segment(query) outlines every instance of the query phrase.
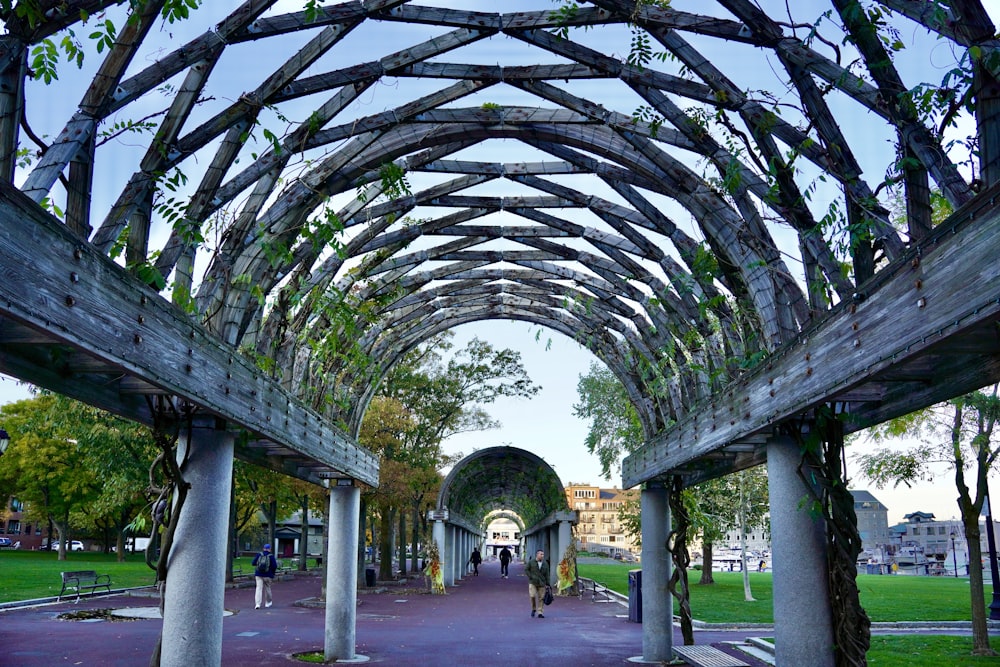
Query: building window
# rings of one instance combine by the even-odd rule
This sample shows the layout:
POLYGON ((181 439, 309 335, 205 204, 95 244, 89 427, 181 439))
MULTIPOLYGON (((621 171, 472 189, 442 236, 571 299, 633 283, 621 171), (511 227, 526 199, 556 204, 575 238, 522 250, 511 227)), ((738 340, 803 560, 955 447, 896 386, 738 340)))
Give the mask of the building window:
POLYGON ((939 535, 943 535, 946 534, 946 530, 944 526, 939 526, 938 529, 938 533, 939 535))
POLYGON ((18 512, 23 511, 23 502, 17 499, 12 499, 10 506, 11 511, 18 512))
POLYGON ((596 490, 592 489, 575 489, 574 492, 574 498, 596 498, 596 490))
POLYGON ((20 534, 20 522, 17 520, 8 520, 6 533, 15 535, 20 534))
POLYGON ((920 528, 915 526, 913 527, 912 528, 912 535, 916 536, 921 534, 920 533, 920 528))

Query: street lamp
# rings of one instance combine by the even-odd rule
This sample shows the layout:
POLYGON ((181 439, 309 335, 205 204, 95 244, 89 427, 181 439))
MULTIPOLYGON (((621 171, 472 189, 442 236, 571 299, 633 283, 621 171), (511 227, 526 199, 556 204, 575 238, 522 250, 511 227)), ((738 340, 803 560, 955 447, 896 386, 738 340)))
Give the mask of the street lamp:
POLYGON ((957 554, 955 548, 955 532, 950 533, 952 551, 953 553, 954 575, 956 579, 958 576, 957 561, 957 554))
POLYGON ((3 455, 5 453, 10 442, 10 437, 7 431, 0 427, 0 455, 3 455))

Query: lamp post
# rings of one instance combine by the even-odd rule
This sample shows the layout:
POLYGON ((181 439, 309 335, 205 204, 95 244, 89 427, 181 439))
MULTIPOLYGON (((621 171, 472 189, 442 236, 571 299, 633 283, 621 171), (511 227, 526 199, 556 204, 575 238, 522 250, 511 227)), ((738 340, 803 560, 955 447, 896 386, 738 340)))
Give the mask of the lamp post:
POLYGON ((4 428, 0 428, 0 455, 3 455, 5 453, 10 442, 10 437, 8 433, 4 428))
POLYGON ((988 482, 987 482, 985 503, 987 528, 987 539, 990 564, 992 595, 992 600, 989 606, 989 618, 992 620, 1000 620, 1000 592, 998 570, 997 556, 994 531, 994 526, 991 509, 991 505, 988 482))
POLYGON ((955 548, 955 532, 950 533, 952 551, 953 553, 954 575, 955 579, 958 577, 957 562, 957 554, 955 548))

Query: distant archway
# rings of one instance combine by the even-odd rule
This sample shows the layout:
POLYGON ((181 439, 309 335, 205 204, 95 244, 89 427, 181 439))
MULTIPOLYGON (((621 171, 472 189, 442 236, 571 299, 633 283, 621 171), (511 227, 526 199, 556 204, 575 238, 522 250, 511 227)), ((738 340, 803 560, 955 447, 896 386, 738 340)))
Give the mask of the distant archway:
POLYGON ((448 509, 452 517, 460 517, 470 524, 479 525, 488 513, 507 509, 518 516, 527 530, 536 525, 552 513, 568 509, 564 489, 556 473, 543 459, 528 451, 508 446, 498 446, 477 451, 458 462, 447 477, 440 490, 437 505, 438 510, 448 509))

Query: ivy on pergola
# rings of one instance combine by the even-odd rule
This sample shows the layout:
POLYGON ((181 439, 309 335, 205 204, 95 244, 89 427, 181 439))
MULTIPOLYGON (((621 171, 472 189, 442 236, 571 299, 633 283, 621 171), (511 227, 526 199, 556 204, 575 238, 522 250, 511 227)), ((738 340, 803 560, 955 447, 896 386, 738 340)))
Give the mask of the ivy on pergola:
POLYGON ((660 432, 843 300, 930 228, 930 181, 955 206, 974 195, 931 121, 919 108, 887 50, 886 12, 960 47, 974 47, 986 74, 996 77, 994 27, 978 1, 956 0, 949 7, 910 0, 871 2, 863 12, 853 0, 833 0, 823 21, 814 2, 790 25, 782 2, 772 17, 748 0, 718 0, 693 13, 659 3, 601 0, 583 4, 526 3, 527 10, 498 13, 389 0, 336 3, 287 12, 290 3, 261 0, 207 4, 168 26, 170 41, 157 26, 165 1, 148 0, 126 22, 122 1, 22 2, 2 6, 5 25, 0 70, 0 162, 4 175, 34 200, 57 207, 69 229, 172 295, 226 342, 249 353, 285 384, 355 431, 377 380, 403 353, 436 333, 464 323, 493 319, 522 320, 558 331, 587 345, 622 380, 649 436, 660 432), (82 74, 63 62, 49 86, 32 79, 28 64, 54 65, 44 48, 99 10, 119 18, 115 39, 85 60, 93 77, 78 100, 59 91, 82 74), (847 129, 848 118, 874 126, 873 135, 888 141, 875 183, 867 179, 847 129), (883 174, 904 186, 908 228, 895 229, 883 193, 883 174), (45 98, 66 105, 48 141, 18 127, 37 128, 45 98), (743 56, 771 73, 770 94, 755 93, 760 72, 728 72, 716 64, 743 56), (825 209, 809 200, 819 189, 831 204, 825 209))

